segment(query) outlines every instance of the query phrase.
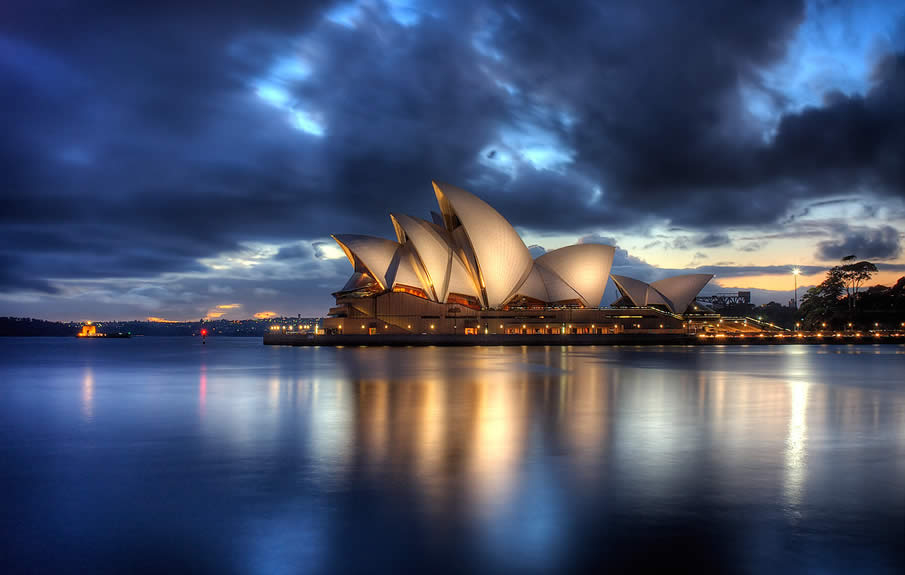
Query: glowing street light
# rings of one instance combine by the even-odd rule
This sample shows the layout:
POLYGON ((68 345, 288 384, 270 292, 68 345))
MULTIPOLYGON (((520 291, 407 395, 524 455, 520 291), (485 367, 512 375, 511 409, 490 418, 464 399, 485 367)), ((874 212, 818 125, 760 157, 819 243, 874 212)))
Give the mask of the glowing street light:
POLYGON ((794 281, 794 306, 796 310, 798 309, 797 294, 797 277, 801 274, 801 270, 797 267, 792 270, 794 281))

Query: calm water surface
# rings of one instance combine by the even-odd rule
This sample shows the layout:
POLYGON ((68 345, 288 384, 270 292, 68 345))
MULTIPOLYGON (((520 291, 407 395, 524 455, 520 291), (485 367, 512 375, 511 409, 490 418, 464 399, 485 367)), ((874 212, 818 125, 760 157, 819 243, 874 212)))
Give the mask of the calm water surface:
POLYGON ((213 338, 204 346, 192 338, 80 341, 73 339, 0 339, 0 572, 181 572, 242 573, 458 571, 517 572, 700 570, 807 573, 905 573, 905 348, 898 346, 819 346, 660 348, 282 348, 262 346, 260 339, 213 338))

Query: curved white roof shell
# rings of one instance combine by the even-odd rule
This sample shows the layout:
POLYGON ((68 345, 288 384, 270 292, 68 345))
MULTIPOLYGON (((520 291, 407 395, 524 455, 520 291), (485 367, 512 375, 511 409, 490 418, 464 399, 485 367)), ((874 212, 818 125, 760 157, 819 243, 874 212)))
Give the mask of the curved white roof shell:
POLYGON ((454 293, 469 296, 480 302, 481 300, 481 295, 465 266, 457 255, 453 255, 451 262, 450 274, 446 297, 448 298, 449 294, 454 293))
POLYGON ((363 291, 370 293, 396 289, 442 303, 461 302, 461 295, 486 308, 499 308, 518 298, 526 298, 550 304, 565 303, 596 307, 600 305, 608 277, 612 277, 622 295, 637 306, 661 305, 676 313, 682 313, 713 276, 708 274, 691 274, 667 278, 650 284, 624 276, 610 275, 615 250, 613 246, 594 244, 572 245, 548 252, 534 260, 516 231, 503 216, 478 197, 458 187, 432 182, 441 214, 432 212, 433 222, 401 214, 391 214, 398 242, 376 237, 350 234, 333 236, 353 265, 355 272, 340 292, 363 291))
POLYGON ((367 273, 355 272, 352 275, 340 291, 342 292, 347 291, 352 291, 365 288, 373 284, 375 280, 367 273))
POLYGON ((414 257, 424 273, 425 292, 434 300, 442 303, 447 301, 450 293, 472 297, 481 302, 481 295, 460 256, 454 252, 452 238, 445 229, 431 222, 417 218, 400 214, 391 214, 399 241, 412 250, 414 257))
POLYGON ((436 227, 423 220, 400 214, 391 214, 391 218, 394 224, 399 242, 409 246, 414 252, 426 274, 430 289, 425 291, 436 301, 445 302, 448 294, 448 286, 453 254, 449 243, 438 231, 436 227))
POLYGON ((636 279, 617 275, 610 275, 622 295, 627 298, 635 305, 641 307, 651 305, 664 305, 674 313, 683 313, 702 289, 713 276, 712 274, 688 274, 661 279, 650 284, 636 279))
POLYGON ((599 307, 602 299, 613 261, 615 250, 613 246, 597 244, 578 244, 561 248, 545 253, 537 258, 536 265, 546 268, 553 272, 572 289, 579 295, 583 305, 587 307, 599 307))
POLYGON ((610 274, 621 295, 627 298, 635 305, 640 307, 647 305, 647 295, 649 290, 649 286, 646 282, 625 276, 610 274))
MULTIPOLYGON (((484 293, 484 302, 487 307, 496 308, 504 304, 515 292, 531 272, 533 261, 530 253, 518 234, 505 218, 485 202, 474 195, 457 187, 434 182, 433 185, 447 230, 454 232, 461 224, 476 261, 478 282, 484 293)), ((467 252, 467 246, 460 246, 467 252)))
POLYGON ((353 265, 356 272, 366 273, 375 279, 383 289, 390 289, 392 285, 391 278, 386 277, 400 244, 396 242, 382 238, 362 235, 348 234, 330 236, 337 242, 353 265))
POLYGON ((535 265, 532 269, 528 276, 522 284, 516 291, 515 295, 527 297, 544 302, 548 302, 552 301, 548 293, 547 288, 542 275, 540 267, 535 265))
POLYGON ((610 275, 622 295, 630 300, 635 305, 641 307, 652 305, 663 305, 669 307, 672 305, 664 299, 662 295, 645 282, 625 276, 610 275))
POLYGON ((691 303, 697 295, 714 276, 711 274, 687 274, 667 278, 650 283, 651 287, 664 296, 671 304, 672 310, 676 313, 683 313, 691 303))
POLYGON ((581 301, 581 296, 555 273, 549 269, 541 265, 536 264, 535 268, 539 273, 545 285, 548 296, 547 302, 552 303, 564 302, 581 301))
POLYGON ((397 249, 395 256, 386 275, 388 281, 391 289, 400 284, 415 288, 419 288, 426 294, 431 294, 431 286, 426 274, 416 256, 407 246, 403 245, 397 249))

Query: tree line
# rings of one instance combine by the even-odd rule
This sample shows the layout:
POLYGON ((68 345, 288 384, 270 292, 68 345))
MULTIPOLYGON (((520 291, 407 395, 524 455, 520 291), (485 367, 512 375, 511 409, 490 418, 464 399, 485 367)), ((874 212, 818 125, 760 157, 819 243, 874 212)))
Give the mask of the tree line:
POLYGON ((802 329, 811 330, 884 329, 888 330, 900 328, 905 320, 905 277, 900 278, 893 287, 878 285, 862 289, 878 270, 876 265, 868 261, 857 261, 855 254, 843 257, 840 264, 829 269, 823 282, 807 290, 801 300, 797 315, 802 329))

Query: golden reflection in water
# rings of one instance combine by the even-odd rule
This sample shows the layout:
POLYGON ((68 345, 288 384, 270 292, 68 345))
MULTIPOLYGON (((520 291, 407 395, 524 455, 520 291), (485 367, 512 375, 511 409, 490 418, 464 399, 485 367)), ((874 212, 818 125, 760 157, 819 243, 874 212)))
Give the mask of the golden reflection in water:
MULTIPOLYGON (((410 429, 413 435, 412 450, 415 474, 428 508, 435 513, 442 512, 441 504, 444 498, 444 485, 442 481, 445 456, 446 412, 446 399, 442 382, 435 379, 429 379, 407 387, 411 395, 406 403, 406 409, 411 415, 410 429)), ((403 415, 403 421, 409 418, 403 415)))
POLYGON ((372 465, 378 465, 384 462, 390 452, 388 420, 389 406, 389 383, 385 379, 376 381, 363 381, 358 383, 358 404, 356 421, 359 427, 359 455, 367 462, 372 465))
POLYGON ((307 426, 307 431, 310 438, 310 447, 318 464, 314 468, 316 474, 328 487, 337 486, 345 479, 354 454, 355 447, 353 419, 355 415, 354 405, 350 405, 346 395, 343 391, 345 383, 338 380, 332 384, 322 383, 316 376, 307 385, 310 390, 308 394, 309 399, 306 409, 308 416, 303 419, 307 426))
POLYGON ((521 456, 524 438, 524 426, 528 418, 524 402, 516 395, 512 372, 500 372, 491 380, 476 381, 468 384, 470 411, 470 424, 469 443, 466 447, 469 453, 467 470, 468 488, 473 509, 479 513, 493 513, 496 507, 507 503, 515 481, 516 470, 521 456))
POLYGON ((86 366, 83 372, 83 376, 81 384, 81 400, 82 414, 83 418, 86 422, 90 422, 93 418, 94 398, 94 377, 92 367, 86 366))
MULTIPOLYGON (((440 512, 463 494, 473 512, 481 516, 507 503, 512 494, 525 443, 525 426, 530 417, 530 387, 521 371, 512 369, 511 356, 497 349, 472 350, 466 362, 448 350, 425 348, 408 352, 404 369, 378 368, 371 372, 380 379, 359 376, 352 384, 355 398, 355 457, 369 472, 398 475, 401 480, 413 480, 428 511, 440 512)), ((367 349, 358 359, 379 366, 398 366, 397 350, 367 349)), ((362 371, 351 365, 350 370, 358 376, 362 371)))
POLYGON ((580 488, 593 490, 601 475, 602 453, 601 447, 608 439, 609 382, 606 373, 599 362, 583 357, 583 360, 567 364, 571 371, 563 404, 565 416, 561 422, 565 432, 565 437, 571 455, 570 460, 575 469, 580 488))

